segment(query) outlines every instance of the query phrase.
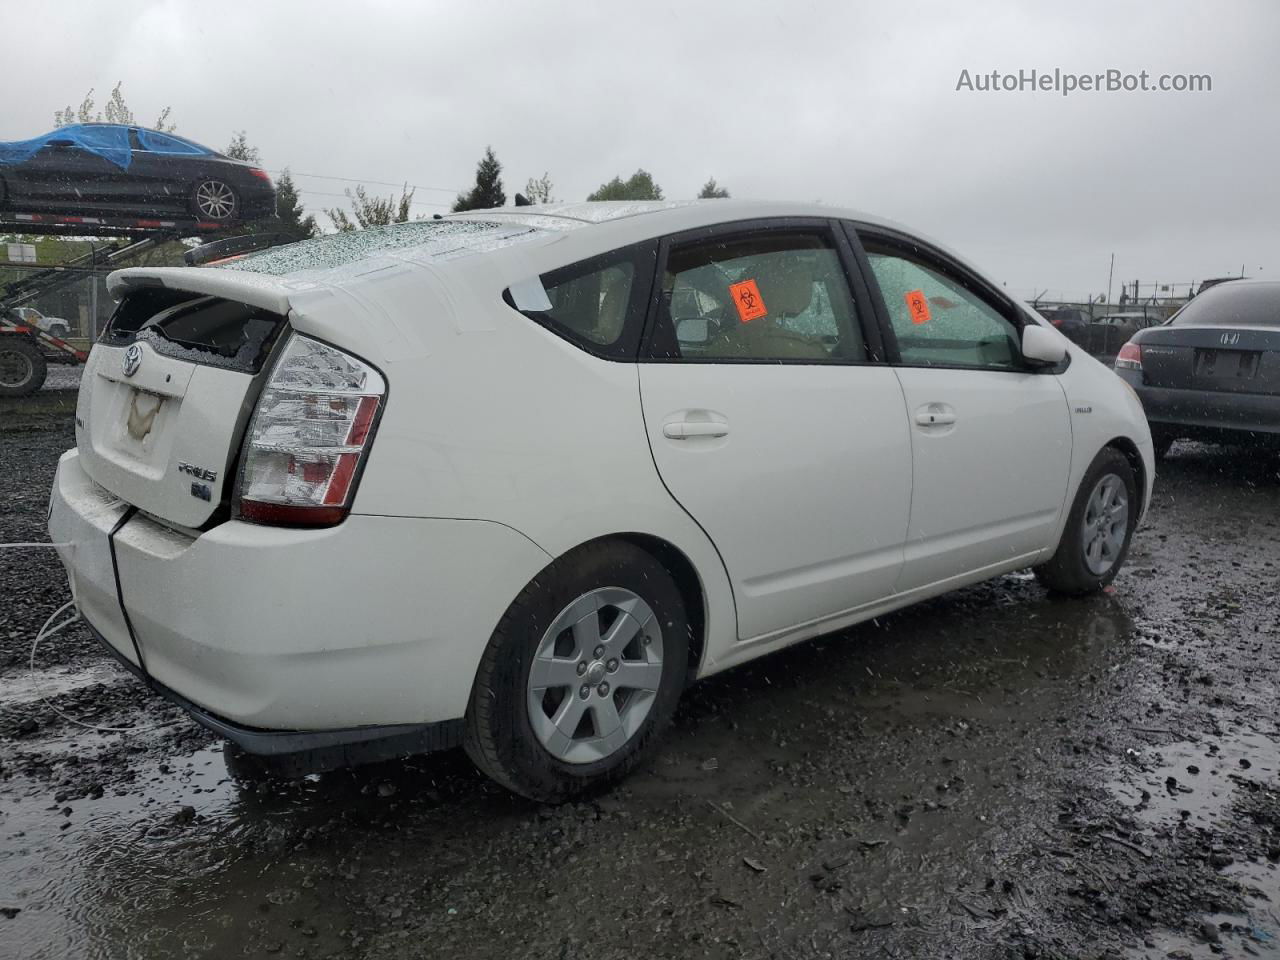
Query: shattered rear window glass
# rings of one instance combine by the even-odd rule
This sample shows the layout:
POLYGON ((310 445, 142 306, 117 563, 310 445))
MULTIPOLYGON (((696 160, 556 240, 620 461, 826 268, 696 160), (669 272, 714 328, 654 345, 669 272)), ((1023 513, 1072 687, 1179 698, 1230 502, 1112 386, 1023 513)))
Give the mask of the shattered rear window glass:
POLYGON ((466 220, 433 220, 374 227, 359 231, 341 232, 274 248, 222 265, 216 268, 276 275, 294 274, 299 272, 329 270, 392 253, 417 259, 444 261, 546 236, 546 232, 525 225, 466 220))

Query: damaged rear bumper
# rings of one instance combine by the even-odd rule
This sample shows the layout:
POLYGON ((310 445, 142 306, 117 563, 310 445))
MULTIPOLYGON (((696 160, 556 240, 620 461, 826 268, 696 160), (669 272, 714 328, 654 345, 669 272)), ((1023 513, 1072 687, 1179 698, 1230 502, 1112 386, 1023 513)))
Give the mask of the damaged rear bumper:
POLYGON ((150 677, 110 642, 86 619, 85 626, 113 658, 157 695, 179 707, 205 728, 255 755, 274 757, 307 755, 309 769, 330 769, 412 754, 450 749, 461 745, 464 725, 461 719, 433 723, 368 726, 329 730, 265 730, 245 726, 220 717, 196 704, 150 677))
POLYGON ((118 658, 162 695, 183 707, 204 725, 254 753, 285 754, 318 749, 344 749, 389 738, 402 744, 391 753, 456 745, 478 663, 496 623, 493 589, 513 597, 550 559, 530 541, 504 525, 480 521, 384 517, 354 514, 338 526, 319 530, 289 529, 228 521, 199 534, 167 527, 112 497, 86 474, 73 450, 61 459, 50 503, 50 535, 59 548, 79 613, 118 658), (482 557, 487 576, 474 574, 482 557))

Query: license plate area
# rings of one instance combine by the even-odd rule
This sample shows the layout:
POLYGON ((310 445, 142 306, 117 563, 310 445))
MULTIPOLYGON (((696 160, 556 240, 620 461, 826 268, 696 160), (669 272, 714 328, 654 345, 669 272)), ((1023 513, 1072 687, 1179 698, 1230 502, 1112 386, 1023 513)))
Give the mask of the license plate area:
POLYGON ((172 443, 170 435, 182 404, 180 398, 158 394, 135 386, 107 380, 95 401, 95 412, 104 419, 97 434, 100 452, 137 475, 153 481, 163 477, 170 460, 172 443))
POLYGON ((1197 378, 1217 380, 1251 380, 1256 376, 1261 354, 1256 351, 1249 351, 1206 349, 1196 349, 1194 374, 1197 378))

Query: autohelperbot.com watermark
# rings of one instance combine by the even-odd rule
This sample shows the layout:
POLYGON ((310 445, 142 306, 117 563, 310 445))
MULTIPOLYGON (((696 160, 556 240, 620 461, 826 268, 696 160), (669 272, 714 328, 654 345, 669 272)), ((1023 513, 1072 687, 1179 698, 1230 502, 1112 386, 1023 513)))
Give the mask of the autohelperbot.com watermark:
POLYGON ((1056 93, 1065 97, 1077 92, 1094 93, 1122 93, 1143 92, 1166 93, 1210 93, 1213 87, 1211 74, 1173 73, 1155 73, 1145 70, 1133 72, 1112 68, 1099 72, 1079 73, 1056 68, 1052 70, 1022 69, 1015 71, 973 71, 963 68, 955 85, 956 92, 999 93, 1056 93))

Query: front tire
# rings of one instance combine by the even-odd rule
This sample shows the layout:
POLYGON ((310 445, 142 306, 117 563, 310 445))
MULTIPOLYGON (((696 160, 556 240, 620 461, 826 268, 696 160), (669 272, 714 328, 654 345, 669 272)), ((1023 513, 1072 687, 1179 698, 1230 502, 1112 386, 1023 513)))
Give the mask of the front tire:
POLYGON ((466 718, 465 749, 480 770, 512 791, 538 801, 556 803, 612 785, 627 774, 647 755, 673 715, 687 675, 689 624, 680 593, 670 574, 648 553, 627 542, 603 542, 584 546, 551 564, 513 601, 494 631, 477 673, 466 718))
POLYGON ((1035 569, 1036 577, 1053 592, 1079 597, 1099 591, 1113 580, 1126 558, 1138 517, 1141 500, 1133 470, 1127 458, 1116 449, 1109 447, 1101 451, 1087 470, 1077 491, 1059 546, 1050 560, 1035 569))

